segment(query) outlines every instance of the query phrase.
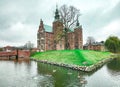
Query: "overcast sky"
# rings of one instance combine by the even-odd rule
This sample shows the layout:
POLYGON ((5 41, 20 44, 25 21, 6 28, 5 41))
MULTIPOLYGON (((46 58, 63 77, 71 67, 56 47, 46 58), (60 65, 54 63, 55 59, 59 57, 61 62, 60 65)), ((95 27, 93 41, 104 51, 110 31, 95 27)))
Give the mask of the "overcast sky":
POLYGON ((81 24, 83 28, 83 33, 84 39, 83 37, 84 43, 85 43, 88 36, 93 36, 97 42, 98 41, 104 40, 111 35, 114 35, 119 37, 120 39, 120 0, 0 0, 0 47, 3 46, 9 45, 16 46, 20 46, 24 45, 27 41, 30 41, 36 45, 37 43, 37 32, 39 25, 40 19, 42 18, 45 24, 52 26, 52 23, 54 19, 54 14, 56 5, 57 3, 59 8, 62 4, 72 5, 77 8, 80 9, 81 14, 82 14, 79 19, 81 24))

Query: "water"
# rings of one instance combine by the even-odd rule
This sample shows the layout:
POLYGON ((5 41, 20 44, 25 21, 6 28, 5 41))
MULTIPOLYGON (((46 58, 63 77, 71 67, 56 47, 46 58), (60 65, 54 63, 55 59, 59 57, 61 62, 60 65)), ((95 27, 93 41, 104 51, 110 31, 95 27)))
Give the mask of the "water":
POLYGON ((105 65, 98 70, 94 72, 88 73, 77 71, 60 67, 44 64, 33 61, 28 60, 24 61, 14 61, 16 60, 6 61, 0 60, 0 87, 120 87, 120 59, 117 59, 105 65))

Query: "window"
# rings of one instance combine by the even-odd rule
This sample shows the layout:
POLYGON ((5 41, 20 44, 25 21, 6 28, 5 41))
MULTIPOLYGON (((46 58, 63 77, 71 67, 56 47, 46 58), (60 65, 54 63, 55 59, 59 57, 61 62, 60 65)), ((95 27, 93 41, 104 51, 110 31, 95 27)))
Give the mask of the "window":
POLYGON ((54 49, 56 49, 56 41, 54 41, 54 49))
POLYGON ((37 34, 37 39, 39 39, 40 38, 40 34, 38 32, 37 34))
POLYGON ((42 45, 43 43, 44 45, 44 39, 43 39, 40 41, 42 45))
POLYGON ((42 43, 41 48, 41 50, 44 50, 44 45, 42 43))
POLYGON ((50 40, 48 40, 48 49, 50 49, 50 40))
POLYGON ((78 49, 78 43, 75 43, 75 49, 78 49))
POLYGON ((59 41, 60 47, 61 49, 62 47, 62 41, 59 41))

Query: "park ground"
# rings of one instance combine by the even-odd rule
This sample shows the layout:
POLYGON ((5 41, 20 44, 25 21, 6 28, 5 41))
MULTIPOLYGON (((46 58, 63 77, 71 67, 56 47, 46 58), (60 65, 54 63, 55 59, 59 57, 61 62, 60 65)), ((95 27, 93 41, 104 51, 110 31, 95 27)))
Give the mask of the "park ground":
POLYGON ((107 52, 98 51, 86 50, 60 50, 56 51, 52 51, 40 52, 36 52, 31 55, 31 58, 39 60, 45 60, 50 62, 61 63, 72 65, 86 66, 90 66, 96 64, 100 61, 104 60, 105 59, 111 58, 111 55, 113 55, 113 53, 107 52))

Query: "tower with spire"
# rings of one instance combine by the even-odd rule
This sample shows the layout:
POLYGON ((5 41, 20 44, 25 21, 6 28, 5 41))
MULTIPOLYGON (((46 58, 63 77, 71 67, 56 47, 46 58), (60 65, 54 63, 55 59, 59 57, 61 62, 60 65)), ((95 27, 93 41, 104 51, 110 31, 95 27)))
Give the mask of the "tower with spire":
POLYGON ((77 18, 76 26, 74 30, 74 35, 75 37, 74 42, 75 46, 74 44, 75 49, 81 49, 79 48, 83 49, 83 39, 82 30, 82 26, 80 24, 78 19, 77 18))
POLYGON ((53 24, 53 36, 54 44, 54 48, 55 50, 59 49, 60 42, 61 44, 62 42, 61 47, 62 50, 63 48, 64 50, 63 39, 59 37, 63 34, 63 27, 64 29, 63 24, 60 20, 60 17, 58 7, 57 5, 56 8, 53 24), (61 40, 60 41, 60 39, 61 39, 61 40))

